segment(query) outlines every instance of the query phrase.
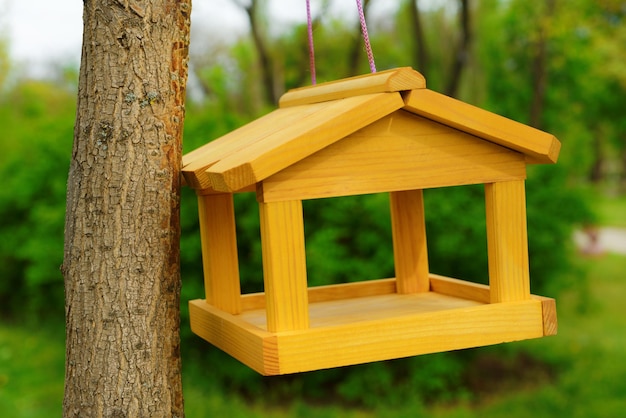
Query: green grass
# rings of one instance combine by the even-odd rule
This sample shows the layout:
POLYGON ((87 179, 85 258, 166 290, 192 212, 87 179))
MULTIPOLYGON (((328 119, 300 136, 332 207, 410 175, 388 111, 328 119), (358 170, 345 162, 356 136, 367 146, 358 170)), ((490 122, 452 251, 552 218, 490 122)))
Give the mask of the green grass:
POLYGON ((599 198, 599 205, 596 206, 600 224, 604 226, 608 226, 626 228, 626 195, 622 195, 620 196, 606 196, 599 198))
POLYGON ((47 327, 38 330, 34 328, 20 328, 12 326, 0 325, 0 407, 1 415, 5 417, 26 418, 61 416, 62 408, 64 369, 64 335, 62 327, 53 329, 47 327))
MULTIPOLYGON (((184 364, 184 384, 186 415, 191 418, 222 416, 235 416, 243 418, 272 417, 337 417, 360 418, 389 417, 480 418, 501 417, 514 418, 531 416, 535 418, 562 416, 588 418, 622 416, 626 408, 626 317, 623 306, 623 296, 625 287, 626 257, 615 254, 581 261, 588 267, 591 285, 589 293, 581 305, 580 295, 574 293, 561 295, 557 301, 559 320, 559 334, 553 337, 508 344, 505 353, 525 350, 542 359, 558 371, 551 381, 544 379, 535 384, 525 379, 524 383, 512 389, 479 396, 454 404, 423 406, 419 400, 406 399, 403 405, 367 410, 357 408, 347 409, 338 404, 310 405, 298 400, 285 399, 280 406, 270 405, 262 399, 250 402, 231 394, 226 394, 205 380, 211 371, 200 373, 191 361, 184 364)), ((60 416, 62 406, 64 345, 62 328, 41 330, 0 324, 0 410, 3 416, 19 418, 60 416)))
POLYGON ((297 402, 278 408, 259 403, 247 407, 238 397, 225 399, 215 391, 202 392, 200 387, 188 373, 185 394, 188 417, 210 417, 232 408, 242 417, 361 417, 366 418, 385 417, 482 418, 498 417, 517 418, 551 418, 557 416, 596 418, 622 416, 626 408, 626 320, 623 307, 623 297, 625 288, 626 256, 607 255, 599 258, 581 259, 580 263, 588 270, 590 289, 584 293, 574 291, 562 294, 557 300, 559 331, 557 336, 508 344, 498 350, 487 348, 481 350, 509 356, 524 350, 549 365, 556 371, 551 379, 539 374, 535 383, 528 378, 520 379, 512 390, 509 381, 506 389, 471 397, 461 402, 425 407, 417 400, 407 399, 404 404, 393 407, 382 406, 376 410, 344 409, 337 405, 312 406, 297 402))
POLYGON ((531 416, 535 418, 561 416, 586 418, 623 416, 626 406, 626 325, 623 304, 623 297, 625 288, 626 256, 608 255, 602 258, 584 260, 589 267, 591 294, 583 310, 576 294, 565 295, 557 300, 559 319, 559 334, 554 337, 517 343, 535 354, 557 365, 559 372, 555 382, 529 388, 522 388, 512 393, 502 394, 492 399, 486 399, 477 405, 462 405, 452 409, 443 408, 430 416, 439 418, 494 417, 520 418, 531 416))

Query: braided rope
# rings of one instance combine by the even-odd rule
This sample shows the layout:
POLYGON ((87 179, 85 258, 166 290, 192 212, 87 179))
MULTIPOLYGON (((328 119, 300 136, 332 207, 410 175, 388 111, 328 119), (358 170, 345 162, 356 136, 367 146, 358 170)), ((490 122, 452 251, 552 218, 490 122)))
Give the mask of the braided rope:
MULTIPOLYGON (((307 24, 308 44, 311 79, 312 85, 316 85, 316 72, 315 57, 312 22, 310 0, 306 0, 307 24)), ((373 53, 370 42, 368 33, 363 5, 361 0, 356 0, 360 23, 366 51, 371 72, 375 74, 376 68, 373 53)))
POLYGON ((373 54, 368 34, 367 28, 363 6, 361 0, 356 0, 362 32, 369 63, 370 69, 372 73, 376 73, 376 68, 373 54))
POLYGON ((306 0, 307 16, 307 28, 308 36, 309 56, 311 79, 312 85, 316 85, 316 76, 315 55, 314 48, 313 33, 311 13, 310 4, 310 0, 306 0))

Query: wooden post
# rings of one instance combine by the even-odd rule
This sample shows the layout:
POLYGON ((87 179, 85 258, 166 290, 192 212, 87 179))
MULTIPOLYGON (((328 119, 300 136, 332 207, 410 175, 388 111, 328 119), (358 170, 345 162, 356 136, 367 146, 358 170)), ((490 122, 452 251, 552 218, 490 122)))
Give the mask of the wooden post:
POLYGON ((393 242, 396 280, 398 293, 409 293, 428 292, 430 287, 429 280, 429 272, 425 223, 423 197, 423 190, 409 190, 411 191, 391 192, 390 197, 393 242))
POLYGON ((233 194, 198 194, 198 202, 204 276, 206 299, 207 303, 232 314, 241 314, 241 297, 234 210, 233 194))
POLYGON ((525 189, 523 180, 510 181, 486 184, 485 189, 489 268, 489 277, 492 303, 526 300, 530 298, 530 287, 528 253, 526 214, 525 189))
POLYGON ((261 234, 263 258, 267 322, 268 331, 273 332, 307 329, 309 325, 305 246, 304 241, 304 229, 302 204, 299 200, 265 203, 260 201, 261 234))

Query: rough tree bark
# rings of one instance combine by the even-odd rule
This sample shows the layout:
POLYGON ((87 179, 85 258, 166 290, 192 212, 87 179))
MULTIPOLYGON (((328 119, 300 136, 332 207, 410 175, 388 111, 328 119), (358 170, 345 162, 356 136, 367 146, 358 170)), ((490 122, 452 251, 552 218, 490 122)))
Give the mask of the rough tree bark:
POLYGON ((84 0, 84 30, 74 142, 68 181, 67 206, 63 271, 66 291, 66 366, 64 408, 64 417, 183 417, 183 408, 179 343, 179 299, 180 291, 179 254, 179 216, 180 168, 191 5, 191 0, 84 0))

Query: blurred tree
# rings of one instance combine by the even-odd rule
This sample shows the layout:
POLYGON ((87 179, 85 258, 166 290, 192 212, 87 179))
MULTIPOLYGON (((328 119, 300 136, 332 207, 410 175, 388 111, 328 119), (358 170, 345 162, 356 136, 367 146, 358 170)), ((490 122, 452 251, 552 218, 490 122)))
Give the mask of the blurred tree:
POLYGON ((280 89, 275 80, 274 61, 270 49, 267 45, 267 34, 263 34, 262 23, 263 19, 267 14, 262 12, 265 5, 263 0, 232 0, 245 11, 248 18, 252 39, 254 43, 260 67, 263 90, 265 94, 265 99, 268 104, 277 104, 279 98, 283 91, 280 89))
POLYGON ((183 417, 180 351, 180 263, 179 249, 180 227, 179 213, 181 146, 186 82, 191 2, 176 0, 125 1, 93 0, 84 3, 84 39, 79 81, 78 105, 68 183, 63 271, 66 291, 66 373, 64 417, 158 416, 183 417))
POLYGON ((5 83, 9 74, 10 67, 9 46, 9 41, 6 32, 7 23, 3 16, 8 15, 7 10, 10 4, 0 4, 0 95, 4 89, 5 83))
POLYGON ((0 93, 3 92, 9 73, 10 67, 10 60, 8 50, 8 42, 2 37, 0 31, 0 93))
POLYGON ((452 56, 452 63, 448 75, 448 80, 444 91, 446 95, 454 97, 458 96, 458 91, 461 81, 461 77, 464 69, 470 58, 470 50, 472 39, 472 30, 470 10, 470 0, 459 0, 459 10, 458 14, 459 20, 459 38, 456 43, 452 56))
POLYGON ((416 0, 403 1, 396 18, 397 23, 392 30, 397 31, 396 37, 405 56, 402 65, 411 65, 424 75, 430 88, 444 93, 453 97, 458 97, 464 92, 460 91, 464 85, 464 76, 473 64, 473 48, 474 36, 473 21, 480 18, 475 9, 480 2, 475 3, 468 0, 448 0, 435 3, 416 0))
POLYGON ((429 58, 428 47, 425 36, 425 31, 423 25, 423 19, 419 5, 419 0, 412 0, 408 2, 410 22, 412 29, 413 44, 414 68, 418 69, 428 81, 429 75, 429 58))
MULTIPOLYGON (((355 30, 356 36, 354 36, 348 50, 348 76, 354 76, 359 74, 359 64, 364 51, 361 23, 357 18, 356 31, 355 30)), ((369 8, 371 4, 371 0, 364 0, 362 3, 364 14, 366 18, 369 14, 369 8)))
POLYGON ((625 74, 621 49, 617 46, 626 36, 620 24, 625 14, 618 8, 609 8, 606 3, 589 0, 573 0, 566 3, 556 0, 537 5, 522 1, 513 1, 503 4, 497 1, 483 0, 479 12, 483 16, 479 30, 479 55, 486 93, 485 106, 499 113, 554 133, 564 141, 564 149, 557 169, 567 169, 571 177, 580 180, 590 179, 597 182, 605 178, 604 170, 608 149, 624 150, 625 124, 620 114, 626 101, 625 74), (618 22, 615 27, 607 22, 618 22))
POLYGON ((541 3, 542 6, 537 8, 539 15, 536 20, 537 24, 535 39, 531 40, 532 59, 531 67, 532 87, 532 97, 530 111, 529 124, 539 129, 542 129, 542 119, 546 90, 548 83, 548 60, 547 51, 549 39, 556 7, 556 0, 549 0, 541 3))

